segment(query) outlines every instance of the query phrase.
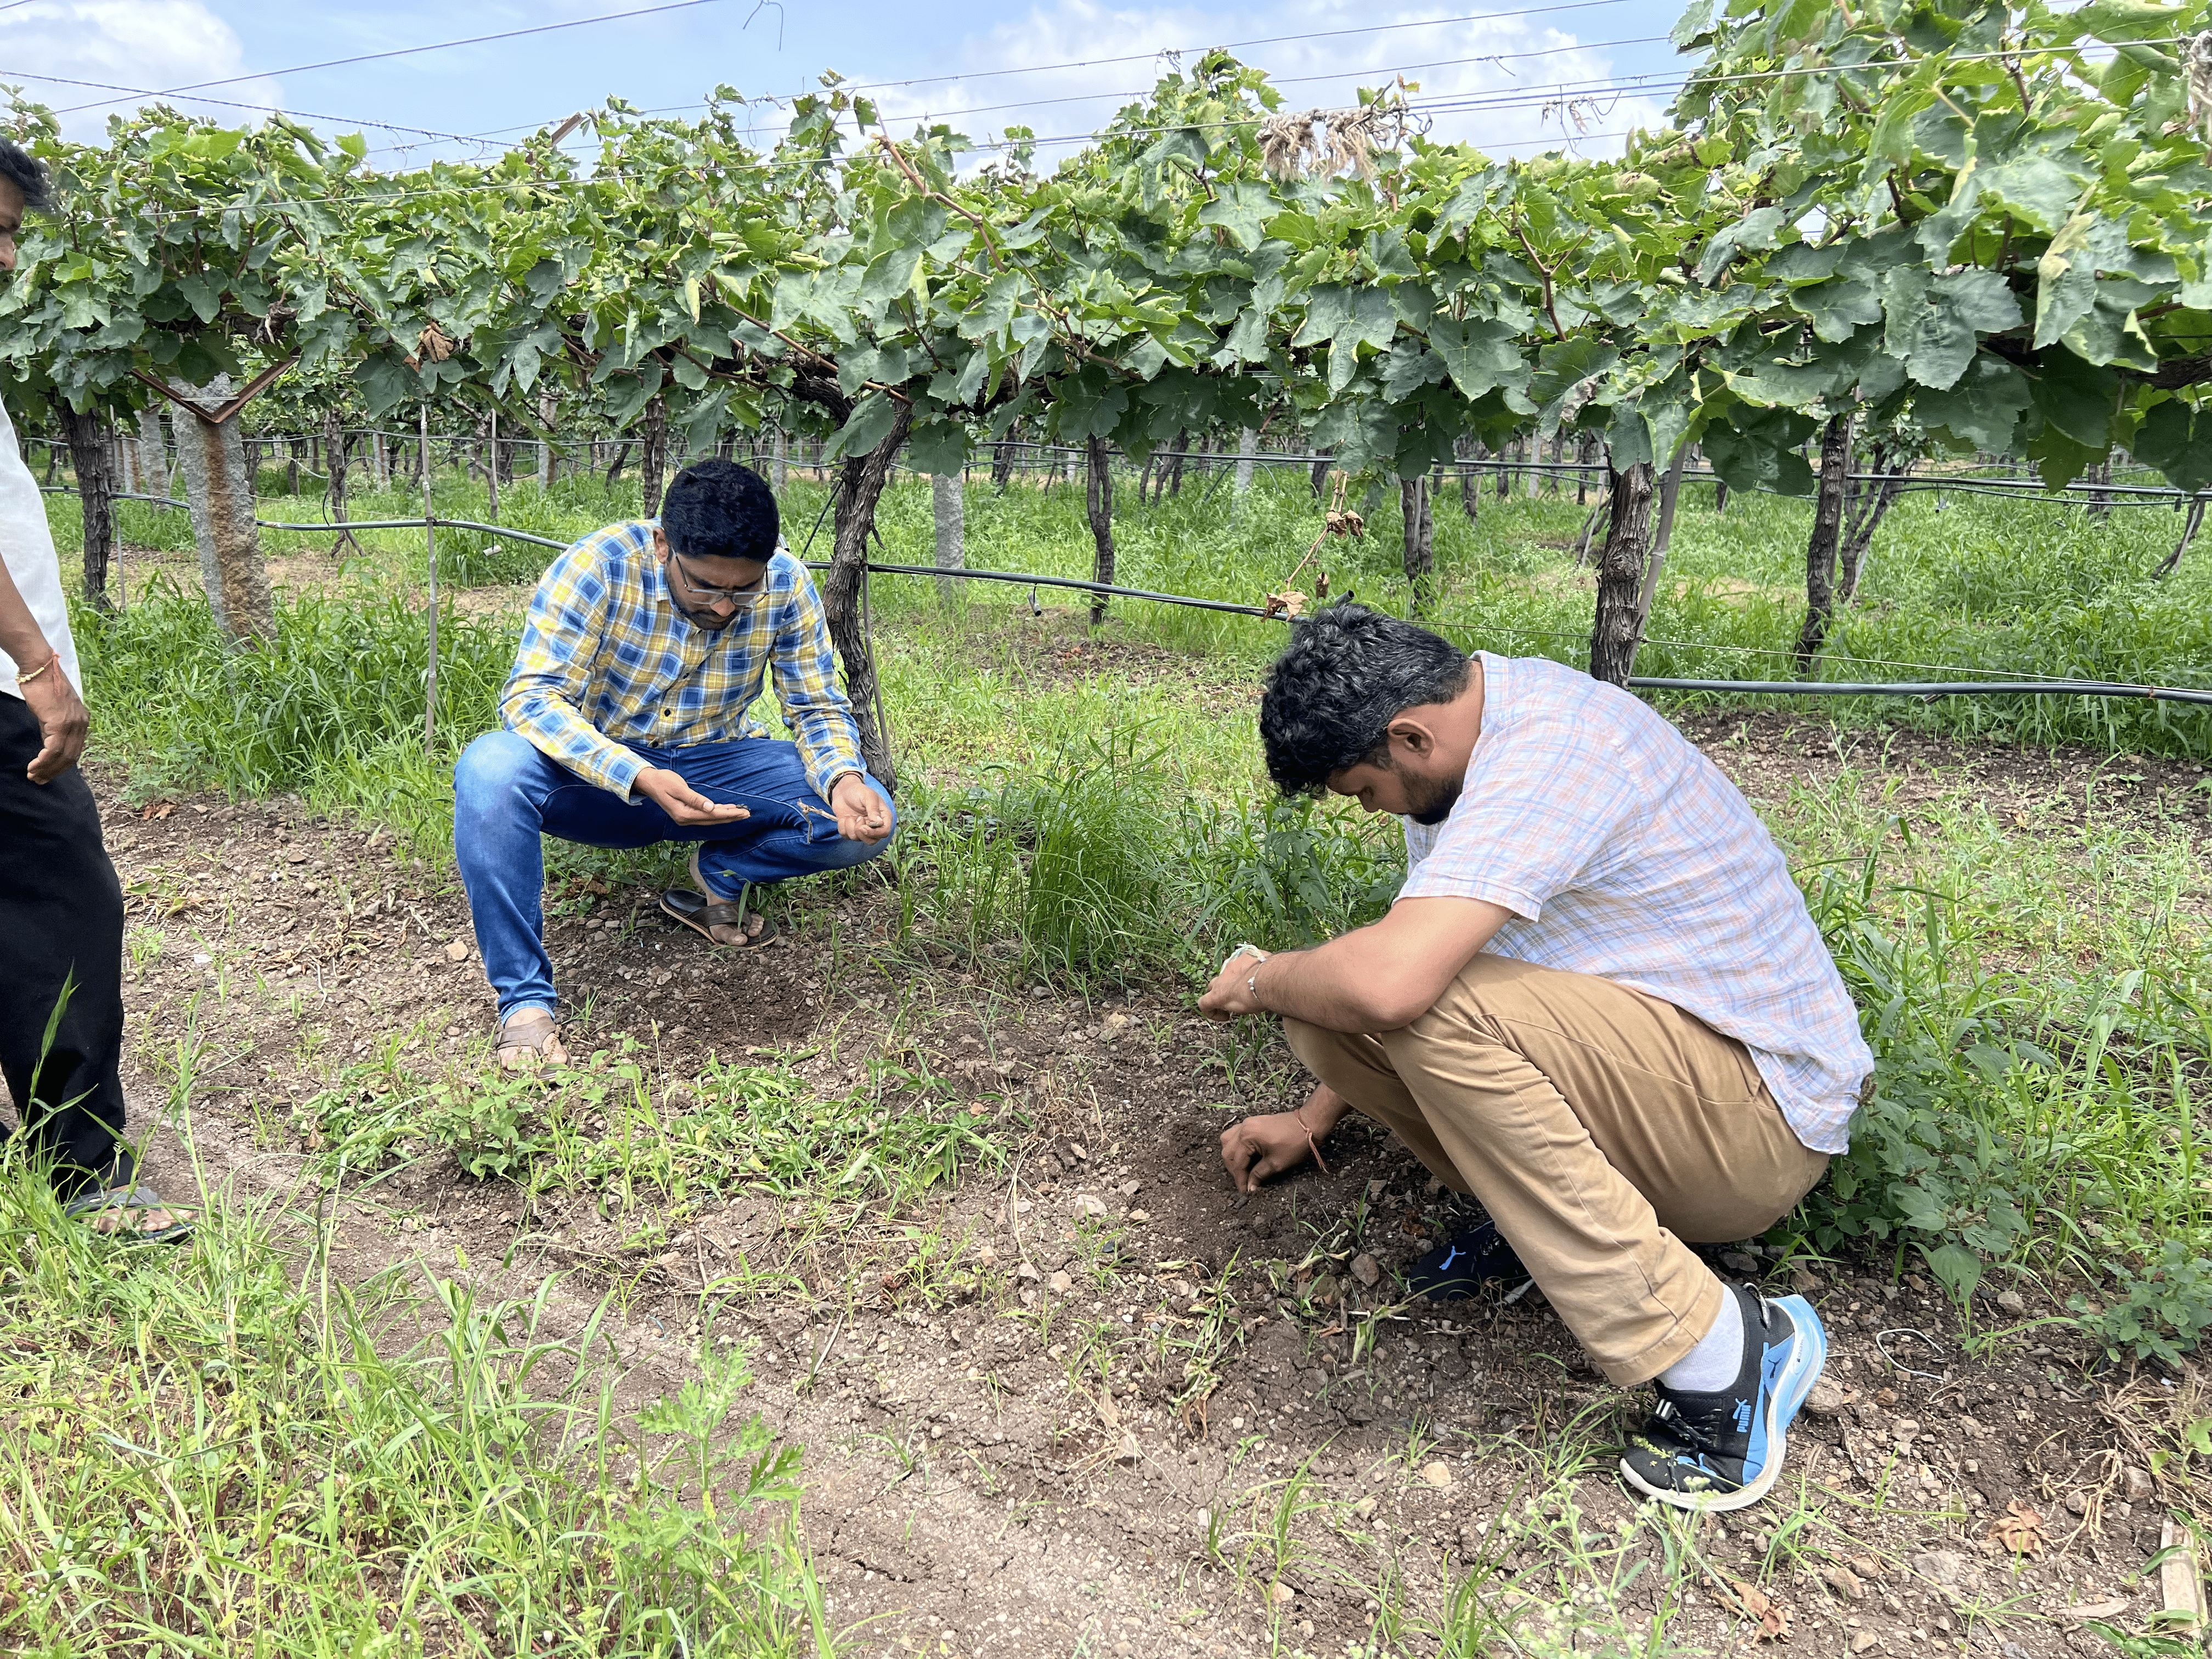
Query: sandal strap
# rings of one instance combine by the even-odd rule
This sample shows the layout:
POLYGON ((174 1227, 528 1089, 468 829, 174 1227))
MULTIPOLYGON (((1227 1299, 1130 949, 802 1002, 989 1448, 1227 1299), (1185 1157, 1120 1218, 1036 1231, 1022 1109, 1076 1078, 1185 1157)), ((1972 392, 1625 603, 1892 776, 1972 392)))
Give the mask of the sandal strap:
POLYGON ((750 914, 742 903, 718 902, 709 904, 696 913, 696 920, 701 925, 709 928, 722 926, 742 927, 750 914))

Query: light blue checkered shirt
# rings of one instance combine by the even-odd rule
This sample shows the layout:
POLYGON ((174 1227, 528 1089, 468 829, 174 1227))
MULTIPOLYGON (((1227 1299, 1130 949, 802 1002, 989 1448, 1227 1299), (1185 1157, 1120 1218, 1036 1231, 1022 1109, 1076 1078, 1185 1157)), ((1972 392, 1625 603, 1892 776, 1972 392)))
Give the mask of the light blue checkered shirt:
POLYGON ((1632 695, 1550 660, 1481 654, 1486 695, 1480 732, 1457 804, 1441 826, 1405 823, 1410 871, 1401 897, 1451 896, 1483 899, 1514 913, 1486 948, 1540 966, 1604 977, 1661 998, 1744 1043, 1798 1139, 1812 1150, 1840 1154, 1872 1058, 1842 979, 1773 839, 1739 790, 1670 724, 1632 695))

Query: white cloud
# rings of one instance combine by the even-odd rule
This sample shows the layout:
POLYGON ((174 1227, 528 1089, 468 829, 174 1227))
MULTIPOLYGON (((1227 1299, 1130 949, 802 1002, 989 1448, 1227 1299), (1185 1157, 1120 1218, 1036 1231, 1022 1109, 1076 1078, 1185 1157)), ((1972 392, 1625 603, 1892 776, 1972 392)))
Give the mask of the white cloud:
MULTIPOLYGON (((88 104, 64 118, 64 131, 73 140, 98 141, 112 112, 125 112, 150 100, 69 82, 158 89, 236 76, 243 72, 244 50, 235 32, 199 0, 37 0, 0 15, 0 82, 21 84, 26 96, 61 111, 88 104)), ((283 94, 274 81, 258 77, 207 88, 209 96, 241 104, 282 106, 283 94)), ((238 125, 257 122, 260 111, 193 101, 179 95, 176 106, 238 125)))
POLYGON ((1144 91, 1167 64, 1161 57, 1108 63, 1130 55, 1240 41, 1269 41, 1237 48, 1240 58, 1268 72, 1291 108, 1347 106, 1358 87, 1386 85, 1399 70, 1419 88, 1413 100, 1429 108, 1435 138, 1473 142, 1498 155, 1525 155, 1566 142, 1589 154, 1617 153, 1621 139, 1608 136, 1659 123, 1666 98, 1598 92, 1613 76, 1610 54, 1538 19, 1504 17, 1470 21, 1423 22, 1463 15, 1455 4, 1381 9, 1349 0, 1317 0, 1264 10, 1115 7, 1093 0, 1051 0, 967 43, 967 78, 886 88, 877 95, 895 129, 927 114, 982 139, 1018 123, 1044 137, 1088 133, 1105 123, 1128 97, 1144 91))

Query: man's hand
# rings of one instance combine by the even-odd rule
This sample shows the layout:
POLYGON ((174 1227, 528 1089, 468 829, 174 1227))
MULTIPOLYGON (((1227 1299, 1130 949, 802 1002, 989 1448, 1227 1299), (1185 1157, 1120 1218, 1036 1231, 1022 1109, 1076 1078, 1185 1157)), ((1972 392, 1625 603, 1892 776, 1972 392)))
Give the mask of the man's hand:
POLYGON ((659 806, 673 823, 682 825, 702 825, 738 821, 750 817, 749 810, 733 803, 715 803, 693 791, 678 773, 670 769, 645 768, 633 779, 632 790, 659 806))
POLYGON ((1255 1115, 1232 1126, 1220 1136, 1223 1161, 1239 1192, 1252 1193, 1265 1181, 1300 1164, 1351 1109, 1351 1104, 1326 1085, 1317 1085, 1305 1103, 1296 1112, 1255 1115))
POLYGON ((1200 1011, 1218 1020, 1264 1012, 1250 991, 1250 981, 1260 968, 1263 958, 1249 951, 1240 950, 1226 960, 1199 1001, 1200 1011))
POLYGON ((864 781, 860 775, 848 772, 837 779, 831 787, 830 800, 840 836, 846 839, 872 843, 880 842, 891 833, 892 819, 886 802, 864 781))
POLYGON ((18 686, 28 710, 38 719, 43 737, 43 746, 28 765, 26 775, 33 784, 46 784, 76 764, 83 750, 88 729, 88 714, 58 661, 50 660, 52 665, 27 684, 18 686))

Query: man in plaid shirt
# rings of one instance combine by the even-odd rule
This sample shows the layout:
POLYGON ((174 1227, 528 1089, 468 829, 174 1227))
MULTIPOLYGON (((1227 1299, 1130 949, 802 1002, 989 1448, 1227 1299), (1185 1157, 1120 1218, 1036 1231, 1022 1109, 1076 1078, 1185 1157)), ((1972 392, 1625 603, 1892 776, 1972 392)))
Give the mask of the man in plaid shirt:
POLYGON ((540 904, 544 871, 540 835, 610 848, 690 840, 691 888, 665 894, 662 908, 720 947, 759 948, 775 933, 751 902, 755 885, 857 864, 883 851, 895 823, 888 793, 865 769, 818 595, 801 562, 781 548, 777 507, 764 481, 743 465, 714 459, 685 468, 669 485, 659 520, 617 523, 577 542, 540 579, 501 708, 504 728, 477 738, 456 764, 456 851, 488 976, 499 999, 499 1057, 510 1066, 563 1060, 540 904), (771 674, 791 740, 771 739, 747 711, 771 674))
POLYGON ((1311 951, 1233 953, 1200 1005, 1218 1018, 1273 1012, 1319 1085, 1297 1112, 1249 1118, 1223 1135, 1223 1155, 1241 1188, 1297 1164, 1353 1109, 1388 1126, 1440 1181, 1481 1202, 1490 1219, 1409 1265, 1409 1288, 1440 1298, 1532 1279, 1601 1369, 1619 1384, 1655 1384, 1656 1407, 1621 1459, 1625 1479, 1647 1495, 1681 1508, 1732 1510, 1759 1501, 1779 1475, 1787 1429, 1825 1364, 1826 1335, 1807 1301, 1723 1284, 1691 1247, 1758 1236, 1790 1212, 1839 1152, 1873 1060, 1841 978, 1770 835, 1737 789, 1668 722, 1628 693, 1545 659, 1471 659, 1426 629, 1346 603, 1298 624, 1261 702, 1269 773, 1285 793, 1334 792, 1405 818, 1410 874, 1387 918, 1311 951))

